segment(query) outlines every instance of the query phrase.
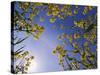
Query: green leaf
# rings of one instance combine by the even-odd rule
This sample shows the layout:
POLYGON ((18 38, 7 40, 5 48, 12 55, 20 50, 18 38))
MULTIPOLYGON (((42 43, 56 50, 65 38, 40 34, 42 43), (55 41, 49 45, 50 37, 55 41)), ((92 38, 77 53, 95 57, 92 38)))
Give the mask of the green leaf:
POLYGON ((56 38, 59 40, 61 40, 61 36, 60 35, 56 38))
POLYGON ((81 60, 84 61, 88 58, 86 58, 86 53, 84 52, 82 52, 81 55, 81 60))
POLYGON ((47 16, 50 16, 52 14, 49 12, 47 12, 47 16))
POLYGON ((68 56, 67 57, 69 61, 73 60, 73 58, 68 56))
POLYGON ((37 35, 33 35, 34 39, 37 40, 39 39, 39 36, 37 35))
POLYGON ((73 47, 76 48, 78 48, 78 45, 75 43, 73 43, 73 47))
POLYGON ((78 11, 76 10, 74 10, 74 14, 78 14, 78 11))
POLYGON ((69 40, 71 43, 73 41, 72 37, 70 37, 69 40))
POLYGON ((90 31, 94 28, 95 24, 91 24, 85 31, 85 33, 90 31))
POLYGON ((94 60, 95 56, 93 53, 89 56, 90 60, 94 60))
POLYGON ((31 21, 35 15, 36 14, 31 13, 29 17, 30 19, 31 21))
POLYGON ((90 44, 87 42, 85 42, 84 45, 86 47, 90 44))
POLYGON ((74 54, 79 53, 79 50, 73 50, 73 52, 74 54))
POLYGON ((64 55, 65 56, 67 52, 67 50, 62 50, 62 55, 64 55))
POLYGON ((52 17, 52 19, 51 17, 49 21, 52 23, 53 23, 57 20, 56 19, 52 17))
POLYGON ((52 54, 56 54, 56 50, 54 50, 53 49, 52 54))
POLYGON ((32 29, 32 32, 34 33, 32 33, 35 40, 38 40, 43 31, 44 31, 44 27, 42 26, 38 26, 40 25, 35 24, 32 29))

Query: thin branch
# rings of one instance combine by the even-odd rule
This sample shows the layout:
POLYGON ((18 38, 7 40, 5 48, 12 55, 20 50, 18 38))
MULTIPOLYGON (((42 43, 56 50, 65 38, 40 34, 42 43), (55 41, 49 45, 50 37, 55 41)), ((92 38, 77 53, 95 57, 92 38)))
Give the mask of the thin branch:
POLYGON ((28 36, 24 38, 25 39, 20 40, 15 43, 14 44, 14 45, 18 44, 22 42, 28 38, 28 36))

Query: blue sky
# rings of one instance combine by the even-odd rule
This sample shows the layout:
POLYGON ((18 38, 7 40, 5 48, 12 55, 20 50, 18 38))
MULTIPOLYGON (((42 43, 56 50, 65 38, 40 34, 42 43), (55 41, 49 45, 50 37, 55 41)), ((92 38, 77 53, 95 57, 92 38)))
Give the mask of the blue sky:
MULTIPOLYGON (((56 71, 60 71, 62 70, 60 65, 58 65, 58 59, 56 55, 52 55, 52 53, 51 53, 53 49, 58 45, 56 44, 61 44, 62 42, 57 40, 57 36, 63 33, 71 34, 72 33, 76 30, 74 28, 73 30, 68 27, 70 27, 74 25, 73 21, 76 19, 76 20, 80 20, 82 18, 84 19, 85 18, 89 15, 95 14, 96 12, 96 8, 95 8, 87 13, 87 15, 82 15, 81 13, 81 9, 82 11, 84 6, 80 6, 80 9, 78 14, 73 17, 69 16, 67 17, 63 20, 62 20, 58 18, 55 19, 57 19, 54 23, 50 23, 49 21, 50 17, 46 15, 46 14, 45 10, 43 13, 43 11, 38 14, 44 17, 44 22, 40 22, 39 19, 39 17, 37 16, 33 19, 33 23, 34 22, 39 25, 42 26, 44 26, 45 30, 44 31, 38 40, 34 40, 33 36, 31 36, 22 43, 23 45, 24 43, 25 47, 24 49, 29 51, 31 55, 32 54, 35 57, 34 62, 38 63, 37 64, 37 68, 34 69, 33 70, 31 66, 31 70, 29 72, 29 73, 36 72, 45 72, 56 71), (60 24, 64 25, 66 28, 62 30, 61 28, 60 30, 60 24), (57 29, 53 29, 53 26, 56 26, 57 29)), ((69 40, 65 40, 67 41, 67 47, 66 45, 65 49, 70 50, 72 50, 73 49, 68 41, 69 40)), ((25 37, 25 34, 22 32, 18 33, 14 33, 17 35, 22 38, 23 37, 25 37)), ((16 9, 20 12, 23 10, 20 10, 17 6, 16 9)), ((93 46, 94 48, 92 49, 97 49, 93 46)), ((77 55, 76 57, 78 57, 77 55)), ((34 68, 34 66, 32 67, 34 68)))

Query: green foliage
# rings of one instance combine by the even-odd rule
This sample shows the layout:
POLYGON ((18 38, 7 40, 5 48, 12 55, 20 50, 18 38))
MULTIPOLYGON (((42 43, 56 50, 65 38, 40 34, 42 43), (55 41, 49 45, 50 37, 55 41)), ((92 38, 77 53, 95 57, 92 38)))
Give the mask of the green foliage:
POLYGON ((85 26, 84 26, 86 22, 83 20, 79 21, 74 21, 74 23, 76 26, 82 28, 83 30, 85 26))
POLYGON ((51 19, 50 17, 50 22, 53 23, 57 20, 56 19, 52 17, 51 19))
MULTIPOLYGON (((15 31, 17 32, 15 33, 20 32, 24 32, 28 35, 24 37, 26 38, 22 38, 22 40, 20 37, 16 37, 20 39, 14 39, 14 41, 12 41, 12 44, 15 48, 15 46, 20 44, 26 40, 29 36, 30 34, 34 36, 34 39, 37 39, 35 40, 39 39, 40 36, 44 30, 44 27, 42 26, 37 25, 39 24, 34 24, 33 21, 34 17, 39 13, 37 9, 38 8, 32 7, 34 8, 31 8, 30 4, 31 5, 29 2, 25 2, 21 3, 23 2, 18 2, 18 5, 22 11, 22 13, 21 13, 17 10, 14 11, 15 15, 14 13, 14 21, 11 22, 14 22, 14 26, 12 30, 12 32, 15 31), (29 18, 26 18, 24 15, 27 13, 29 13, 29 18), (33 9, 32 10, 32 12, 28 12, 29 9, 33 9)), ((13 71, 14 69, 13 73, 26 73, 28 72, 28 68, 30 67, 31 62, 34 58, 34 57, 30 55, 29 50, 27 50, 27 51, 23 49, 25 47, 23 46, 21 47, 17 50, 12 50, 12 62, 13 60, 15 64, 16 63, 14 66, 12 63, 13 71), (23 62, 23 64, 21 63, 19 62, 23 62), (14 67, 15 65, 15 69, 14 67)), ((43 4, 36 4, 37 6, 41 6, 43 4)))
MULTIPOLYGON (((30 52, 22 49, 26 46, 23 46, 21 47, 20 48, 16 50, 15 48, 15 50, 11 50, 11 59, 13 63, 17 63, 15 64, 11 64, 12 66, 13 71, 12 72, 16 74, 21 73, 27 73, 29 66, 31 63, 31 61, 35 58, 28 53, 30 52), (25 60, 25 59, 29 59, 30 60, 25 60), (23 63, 24 64, 21 63, 22 61, 23 63), (30 56, 32 57, 29 57, 30 56), (29 64, 29 62, 30 62, 30 63, 29 64), (26 65, 26 63, 27 63, 27 64, 26 65)), ((12 38, 13 40, 11 45, 12 47, 16 47, 16 46, 21 44, 22 42, 28 38, 29 37, 27 37, 23 39, 19 38, 18 40, 18 37, 13 38, 15 37, 13 35, 12 38)))
POLYGON ((90 31, 95 27, 93 26, 97 26, 95 24, 91 24, 85 31, 85 33, 90 31))
MULTIPOLYGON (((60 35, 58 35, 57 39, 60 41, 62 41, 63 45, 59 45, 59 44, 53 49, 52 54, 57 55, 58 61, 59 59, 59 63, 63 68, 64 71, 66 67, 66 63, 68 65, 67 69, 80 69, 80 67, 81 65, 88 69, 89 68, 96 68, 92 65, 95 63, 96 55, 92 53, 90 48, 89 45, 96 43, 95 39, 97 38, 96 28, 97 28, 95 21, 92 20, 95 19, 94 16, 90 16, 85 19, 78 20, 78 21, 74 19, 73 23, 74 23, 73 29, 76 29, 76 27, 83 30, 84 33, 81 33, 80 29, 77 34, 77 32, 75 32, 73 33, 69 35, 70 34, 63 33, 60 35), (67 44, 67 43, 66 38, 72 47, 73 49, 73 50, 69 52, 69 51, 63 48, 68 45, 67 44), (81 40, 84 39, 87 41, 81 45, 83 46, 80 46, 80 44, 79 40, 81 40), (80 59, 78 60, 73 56, 76 55, 79 54, 80 59)), ((37 41, 45 30, 45 27, 37 24, 34 21, 34 17, 37 16, 40 22, 44 22, 45 20, 46 19, 42 16, 37 15, 43 11, 47 13, 45 14, 50 17, 49 22, 51 23, 55 23, 57 18, 61 20, 66 19, 64 18, 70 17, 74 18, 74 15, 78 15, 76 14, 80 13, 79 8, 80 10, 79 6, 75 5, 75 6, 64 5, 60 7, 56 4, 51 4, 35 3, 23 2, 18 2, 18 5, 22 11, 22 13, 21 13, 17 10, 15 10, 14 21, 14 27, 15 28, 11 29, 17 32, 24 32, 28 35, 25 38, 17 40, 17 42, 12 42, 12 45, 17 45, 24 41, 25 40, 31 35, 33 35, 33 38, 37 41), (25 14, 29 14, 28 18, 24 17, 25 14), (33 10, 31 12, 27 11, 29 10, 33 10), (42 6, 46 5, 45 6, 45 7, 42 6), (71 9, 75 8, 74 9, 74 10, 71 9)), ((26 73, 30 65, 30 60, 35 58, 33 56, 29 57, 28 54, 29 56, 29 51, 20 50, 24 48, 24 46, 23 46, 17 50, 16 51, 12 53, 12 59, 17 60, 21 59, 25 59, 26 60, 23 66, 24 67, 24 71, 19 65, 16 65, 16 72, 21 72, 19 71, 26 73), (27 55, 28 57, 26 57, 27 55)), ((94 8, 91 6, 85 6, 83 10, 82 9, 81 14, 86 15, 94 8)), ((58 27, 63 30, 63 29, 67 28, 67 26, 62 24, 58 27)), ((56 30, 57 29, 56 26, 54 26, 52 27, 56 30)))
POLYGON ((28 11, 28 9, 30 5, 30 3, 28 2, 23 2, 25 3, 19 2, 19 4, 20 8, 24 10, 24 11, 28 11))
MULTIPOLYGON (((95 39, 97 38, 96 29, 97 28, 95 22, 91 22, 91 21, 93 17, 91 19, 91 16, 89 17, 87 19, 83 20, 83 19, 79 21, 74 21, 74 24, 73 29, 75 29, 77 27, 82 29, 83 31, 83 33, 80 32, 82 31, 76 30, 78 31, 71 34, 71 35, 64 33, 63 33, 56 38, 60 41, 62 41, 62 45, 64 41, 65 43, 66 41, 64 40, 68 39, 70 43, 70 44, 73 48, 73 50, 71 51, 66 50, 67 52, 63 58, 61 55, 62 54, 58 52, 59 56, 60 54, 59 58, 61 59, 61 58, 65 59, 64 58, 67 60, 64 60, 68 66, 69 68, 66 69, 74 69, 72 70, 80 69, 81 64, 83 67, 89 69, 98 67, 97 66, 93 64, 95 63, 96 65, 96 55, 92 53, 94 52, 91 51, 90 45, 95 43, 95 39), (80 41, 81 39, 85 39, 86 41, 80 45, 80 41), (73 56, 78 55, 79 55, 80 59, 78 59, 73 56)), ((67 45, 68 44, 64 44, 65 48, 67 45)), ((65 69, 65 67, 67 66, 63 65, 65 69)), ((61 50, 65 50, 63 49, 61 48, 61 50)))
POLYGON ((93 9, 93 7, 91 6, 85 6, 83 11, 83 15, 86 15, 89 11, 93 9))
POLYGON ((30 16, 29 17, 31 21, 35 15, 34 13, 30 13, 30 16))
POLYGON ((35 40, 38 40, 40 36, 44 30, 44 27, 42 26, 38 26, 40 25, 35 24, 32 29, 33 35, 35 40))
POLYGON ((56 54, 56 50, 54 50, 53 49, 52 54, 56 54))
POLYGON ((90 60, 94 61, 95 57, 95 56, 96 55, 92 54, 89 56, 90 60))
POLYGON ((79 53, 79 50, 73 50, 73 52, 74 54, 79 53))
POLYGON ((69 61, 73 60, 73 58, 71 57, 67 57, 69 61))

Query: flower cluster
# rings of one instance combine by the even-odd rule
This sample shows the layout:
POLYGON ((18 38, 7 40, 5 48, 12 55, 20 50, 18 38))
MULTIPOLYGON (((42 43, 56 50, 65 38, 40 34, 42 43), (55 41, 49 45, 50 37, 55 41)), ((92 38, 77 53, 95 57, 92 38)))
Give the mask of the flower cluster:
POLYGON ((57 46, 52 52, 52 54, 57 54, 58 60, 59 58, 59 65, 62 65, 63 69, 64 67, 64 57, 66 56, 67 50, 64 50, 63 47, 64 46, 58 45, 57 46))
POLYGON ((35 40, 38 40, 43 31, 44 31, 44 27, 42 26, 38 26, 40 25, 35 24, 32 28, 33 35, 35 40))
POLYGON ((18 61, 18 62, 16 62, 14 71, 15 71, 15 73, 27 73, 27 71, 31 63, 31 62, 34 59, 34 56, 31 56, 29 55, 29 52, 28 51, 24 51, 23 53, 15 53, 13 57, 14 57, 14 61, 18 61), (30 56, 30 57, 29 56, 30 56))

